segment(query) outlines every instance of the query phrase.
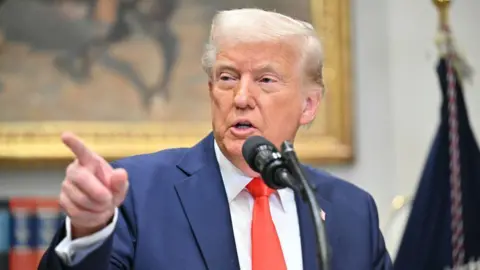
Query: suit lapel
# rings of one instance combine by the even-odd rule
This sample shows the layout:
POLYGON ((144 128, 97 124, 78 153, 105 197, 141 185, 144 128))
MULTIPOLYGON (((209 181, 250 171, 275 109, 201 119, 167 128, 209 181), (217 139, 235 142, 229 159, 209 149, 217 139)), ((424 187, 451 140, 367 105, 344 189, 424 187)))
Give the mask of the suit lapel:
POLYGON ((214 151, 213 141, 213 137, 211 134, 189 151, 178 165, 179 168, 187 174, 186 178, 176 185, 177 193, 182 204, 189 222, 206 265, 208 269, 239 269, 239 265, 238 260, 227 197, 214 151))
MULTIPOLYGON (((303 264, 304 269, 319 269, 317 254, 316 234, 310 208, 306 202, 296 193, 295 197, 297 208, 301 237, 303 264)), ((336 219, 335 214, 332 210, 332 206, 330 202, 326 200, 327 196, 316 187, 319 185, 315 185, 317 198, 320 207, 325 213, 325 226, 328 246, 332 249, 337 250, 339 249, 334 247, 338 244, 340 235, 335 225, 335 221, 336 219)), ((331 257, 330 262, 332 266, 334 257, 331 257)), ((313 174, 307 174, 307 177, 314 177, 313 174)), ((311 181, 312 183, 316 183, 316 181, 311 181)))

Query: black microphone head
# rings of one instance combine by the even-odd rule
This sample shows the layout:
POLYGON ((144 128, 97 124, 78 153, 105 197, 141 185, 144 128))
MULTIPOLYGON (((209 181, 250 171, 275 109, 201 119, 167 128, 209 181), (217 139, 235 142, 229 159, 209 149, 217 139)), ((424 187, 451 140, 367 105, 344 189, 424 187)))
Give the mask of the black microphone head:
POLYGON ((270 188, 277 189, 283 188, 291 185, 290 180, 286 177, 288 173, 285 162, 274 144, 263 137, 259 136, 252 136, 246 140, 242 147, 242 153, 245 160, 252 170, 261 174, 263 180, 270 188))
POLYGON ((267 150, 271 152, 278 152, 275 146, 268 140, 261 136, 250 136, 244 143, 242 149, 242 153, 245 160, 250 167, 252 169, 257 172, 261 173, 262 168, 259 168, 259 164, 257 164, 256 159, 257 155, 262 151, 267 150))

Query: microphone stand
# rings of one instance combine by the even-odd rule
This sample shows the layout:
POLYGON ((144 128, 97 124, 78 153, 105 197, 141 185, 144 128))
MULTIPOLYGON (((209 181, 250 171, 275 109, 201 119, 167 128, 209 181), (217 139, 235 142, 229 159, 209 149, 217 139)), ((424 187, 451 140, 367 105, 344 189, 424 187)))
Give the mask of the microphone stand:
POLYGON ((308 203, 310 208, 313 219, 316 232, 317 252, 317 258, 322 270, 330 270, 330 250, 327 242, 327 238, 323 221, 321 217, 321 210, 315 195, 314 193, 314 189, 307 180, 303 172, 295 152, 293 146, 290 142, 286 141, 282 144, 282 154, 286 160, 294 177, 299 180, 301 185, 299 190, 304 201, 308 203))

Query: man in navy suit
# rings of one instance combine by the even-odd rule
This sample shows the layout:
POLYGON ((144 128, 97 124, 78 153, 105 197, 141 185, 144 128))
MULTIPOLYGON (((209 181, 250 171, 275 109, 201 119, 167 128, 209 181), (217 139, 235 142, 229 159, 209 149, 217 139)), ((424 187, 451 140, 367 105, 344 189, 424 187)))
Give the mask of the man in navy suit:
MULTIPOLYGON (((308 207, 291 189, 269 190, 245 162, 242 155, 242 145, 249 136, 256 135, 264 136, 278 147, 285 140, 293 141, 299 128, 313 121, 324 90, 322 73, 323 57, 320 41, 311 25, 277 13, 253 9, 242 9, 219 12, 213 19, 209 42, 201 61, 209 79, 208 85, 211 102, 213 132, 191 148, 166 150, 155 153, 129 157, 110 164, 86 147, 74 134, 66 133, 61 137, 77 158, 68 166, 60 195, 60 203, 68 215, 64 225, 57 233, 38 267, 43 270, 120 269, 152 270, 161 269, 206 269, 219 270, 242 269, 262 270, 267 269, 319 269, 316 259, 315 231, 308 207)), ((374 200, 368 193, 349 183, 321 171, 305 166, 305 172, 316 189, 316 195, 323 210, 329 244, 332 252, 331 269, 353 270, 392 269, 392 264, 378 225, 378 216, 374 200)))

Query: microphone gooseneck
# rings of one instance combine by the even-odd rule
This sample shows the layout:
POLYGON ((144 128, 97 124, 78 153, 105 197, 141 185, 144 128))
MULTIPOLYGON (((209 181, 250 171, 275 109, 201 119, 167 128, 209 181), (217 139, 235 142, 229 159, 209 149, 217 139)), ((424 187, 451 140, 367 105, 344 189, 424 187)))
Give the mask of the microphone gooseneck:
POLYGON ((314 189, 306 178, 300 165, 300 163, 294 150, 292 143, 285 141, 282 145, 282 153, 295 179, 300 181, 300 192, 303 200, 309 204, 313 220, 315 226, 317 239, 316 238, 317 246, 317 258, 322 270, 330 270, 330 250, 327 239, 324 223, 321 217, 321 209, 314 193, 314 189))

